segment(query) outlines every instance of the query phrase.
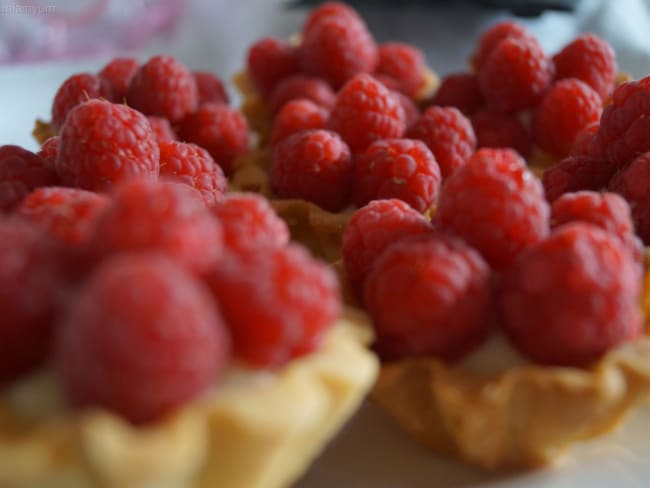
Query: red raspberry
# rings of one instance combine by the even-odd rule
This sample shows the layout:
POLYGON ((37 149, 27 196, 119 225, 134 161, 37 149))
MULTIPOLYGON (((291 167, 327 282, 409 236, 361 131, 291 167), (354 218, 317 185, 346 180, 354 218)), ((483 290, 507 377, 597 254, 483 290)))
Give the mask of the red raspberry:
POLYGON ((409 96, 415 98, 422 88, 425 82, 425 72, 426 68, 425 64, 424 55, 421 50, 410 44, 397 42, 389 42, 380 45, 378 50, 379 60, 376 71, 389 76, 396 80, 398 83, 400 91, 409 96))
POLYGON ((286 41, 272 37, 265 37, 254 43, 250 48, 247 55, 247 72, 253 85, 265 100, 271 93, 278 82, 291 75, 298 72, 298 57, 296 48, 288 44, 286 41))
POLYGON ((481 342, 487 337, 491 323, 488 319, 490 302, 489 267, 477 252, 459 240, 444 236, 421 237, 406 239, 391 246, 378 259, 374 268, 367 278, 365 289, 365 303, 372 318, 377 337, 376 348, 382 358, 391 360, 423 355, 439 357, 449 361, 459 358, 481 342))
POLYGON ((563 194, 583 190, 600 190, 606 187, 608 183, 615 171, 615 167, 601 159, 588 156, 569 156, 544 172, 542 179, 546 198, 550 203, 563 194))
POLYGON ((345 228, 342 239, 342 257, 347 279, 358 294, 362 297, 363 283, 378 257, 392 244, 398 240, 411 236, 434 234, 434 229, 424 216, 403 201, 395 199, 372 201, 355 212, 345 228))
POLYGON ((609 185, 609 189, 621 195, 627 200, 630 205, 633 219, 637 233, 646 245, 650 245, 650 201, 648 189, 650 184, 650 151, 638 157, 628 166, 613 177, 609 185))
POLYGON ((339 92, 328 123, 328 128, 339 133, 349 146, 353 153, 361 152, 376 139, 395 138, 402 137, 405 131, 405 115, 400 103, 384 86, 369 75, 363 74, 356 76, 348 82, 339 92))
POLYGON ((444 107, 432 106, 427 109, 416 124, 409 130, 408 137, 422 140, 433 153, 440 167, 443 178, 450 176, 466 163, 476 148, 476 137, 470 121, 457 109, 453 107, 444 107))
POLYGON ((230 100, 224 85, 220 78, 211 72, 199 71, 194 71, 193 75, 197 86, 199 102, 199 105, 210 102, 219 102, 228 104, 230 100))
POLYGON ((523 159, 514 150, 482 148, 478 150, 467 163, 443 185, 436 215, 440 229, 456 235, 478 250, 493 268, 498 270, 508 267, 523 250, 545 238, 548 233, 549 207, 544 198, 542 184, 528 170, 523 159))
POLYGON ((278 83, 270 95, 268 104, 271 114, 276 115, 286 103, 292 100, 302 98, 307 99, 320 106, 328 110, 332 108, 336 99, 336 95, 330 86, 324 81, 320 79, 298 74, 286 78, 278 83))
POLYGON ((357 20, 361 20, 357 12, 350 6, 341 2, 324 2, 310 12, 304 23, 302 33, 302 37, 323 19, 329 17, 350 17, 357 20))
POLYGON ((420 110, 413 100, 401 92, 397 91, 391 90, 391 95, 396 98, 402 107, 405 117, 405 126, 407 130, 411 128, 420 118, 420 110))
POLYGON ((483 33, 477 43, 476 50, 471 59, 473 67, 476 71, 480 71, 485 64, 490 55, 499 43, 503 40, 508 38, 523 39, 535 38, 524 26, 512 21, 503 21, 493 25, 483 33))
POLYGON ((471 121, 477 140, 477 147, 506 148, 511 148, 516 150, 522 157, 527 158, 531 151, 532 142, 527 130, 520 120, 515 115, 501 113, 488 110, 482 110, 471 116, 471 121))
POLYGON ((353 180, 354 169, 349 148, 336 133, 324 130, 309 130, 297 133, 281 141, 272 151, 270 173, 270 181, 273 192, 280 198, 299 198, 312 202, 329 211, 339 211, 348 204, 353 180))
POLYGON ((433 155, 426 145, 422 141, 407 139, 387 139, 374 142, 360 155, 355 160, 355 201, 359 208, 372 200, 396 198, 406 202, 419 212, 424 212, 432 206, 438 195, 441 180, 440 169, 433 155))
POLYGON ((139 63, 137 59, 131 58, 115 58, 102 68, 97 75, 105 82, 109 89, 110 96, 109 100, 115 103, 125 103, 129 85, 135 73, 139 67, 139 63))
POLYGON ((35 154, 18 146, 10 145, 0 146, 0 212, 11 210, 26 195, 36 188, 56 184, 56 176, 51 170, 47 168, 42 158, 35 154))
POLYGON ((172 123, 178 122, 185 116, 195 111, 198 105, 198 89, 193 75, 181 62, 170 56, 154 56, 137 70, 130 83, 127 95, 127 101, 129 105, 147 115, 153 115, 167 118, 172 123))
POLYGON ((406 95, 400 91, 400 85, 399 81, 392 77, 388 75, 381 73, 376 72, 371 74, 375 79, 381 83, 392 92, 398 92, 406 97, 406 95))
POLYGON ((91 99, 102 98, 111 99, 108 87, 102 79, 95 75, 87 73, 81 73, 72 76, 65 80, 56 93, 54 99, 52 107, 52 121, 54 128, 60 131, 64 123, 69 112, 78 105, 91 99))
POLYGON ((106 262, 98 268, 72 305, 58 333, 55 350, 55 365, 60 383, 69 402, 78 407, 96 406, 105 408, 122 416, 133 423, 143 423, 157 419, 189 401, 214 384, 225 370, 229 354, 229 340, 224 323, 208 289, 171 261, 161 256, 144 254, 119 256, 106 262))
POLYGON ((377 66, 379 57, 377 46, 371 34, 364 23, 360 18, 351 16, 327 16, 314 23, 312 27, 303 32, 303 40, 298 52, 300 65, 304 72, 324 79, 335 88, 339 88, 350 79, 360 73, 372 73, 377 66))
POLYGON ((44 242, 42 236, 35 227, 16 219, 0 218, 0 308, 2 315, 0 322, 0 384, 16 379, 21 375, 39 365, 46 359, 49 352, 52 327, 60 307, 64 282, 57 264, 56 254, 44 242))
POLYGON ((226 175, 231 174, 235 159, 248 150, 249 140, 248 126, 245 117, 237 110, 221 103, 212 102, 203 105, 194 113, 184 119, 179 129, 181 139, 198 145, 207 150, 226 175))
POLYGON ((98 220, 93 237, 93 249, 97 257, 104 257, 119 253, 140 252, 160 252, 174 259, 180 264, 192 271, 203 271, 213 266, 220 259, 222 252, 222 234, 221 227, 204 205, 198 192, 186 185, 169 182, 162 182, 140 179, 132 179, 117 186, 113 194, 113 202, 98 220))
POLYGON ((199 191, 205 204, 211 205, 220 200, 227 190, 227 180, 221 169, 214 161, 207 151, 193 144, 174 141, 159 142, 160 154, 160 177, 172 181, 189 185, 199 191))
POLYGON ((157 142, 168 141, 172 141, 176 140, 176 135, 173 130, 168 120, 164 118, 152 116, 148 116, 147 118, 150 124, 155 137, 157 142))
POLYGON ((580 192, 564 194, 554 201, 551 208, 551 227, 555 228, 568 223, 578 221, 592 224, 605 230, 619 239, 631 253, 635 260, 640 261, 642 257, 642 244, 635 234, 629 205, 622 197, 614 193, 604 192, 580 191, 580 192))
POLYGON ((619 168, 630 162, 641 154, 650 151, 650 139, 647 135, 650 131, 650 75, 640 80, 623 83, 615 89, 612 99, 612 103, 605 108, 601 117, 600 129, 596 136, 597 142, 604 150, 605 157, 619 168))
POLYGON ((324 264, 313 259, 304 248, 293 245, 285 247, 271 247, 262 252, 258 249, 243 249, 223 260, 208 277, 208 283, 219 303, 231 332, 236 356, 250 364, 261 367, 275 367, 283 365, 291 359, 308 353, 318 348, 325 333, 339 318, 342 306, 337 278, 333 270, 324 264))
POLYGON ((110 200, 107 196, 84 190, 60 187, 45 187, 36 190, 25 197, 16 211, 17 215, 28 220, 42 229, 47 236, 68 246, 80 246, 89 242, 96 221, 109 204, 110 200))
POLYGON ((556 71, 556 79, 577 78, 586 83, 598 93, 602 100, 606 99, 613 89, 617 71, 616 54, 608 42, 592 34, 588 33, 576 38, 553 57, 556 71))
POLYGON ((533 360, 541 363, 559 365, 587 365, 618 344, 636 337, 641 333, 642 323, 639 304, 641 283, 639 268, 617 238, 590 224, 574 223, 559 228, 523 256, 504 277, 499 301, 506 331, 515 345, 533 360))
POLYGON ((43 164, 48 170, 52 171, 56 171, 56 163, 58 152, 59 140, 59 136, 52 136, 43 142, 40 149, 36 154, 42 159, 43 164))
POLYGON ((431 105, 456 107, 465 114, 471 115, 479 109, 484 103, 482 95, 479 88, 478 79, 475 73, 468 73, 462 72, 448 75, 443 78, 437 90, 430 103, 431 105))
POLYGON ((533 134, 536 144, 543 150, 561 157, 568 155, 576 137, 580 131, 590 124, 598 121, 602 111, 602 101, 596 92, 583 82, 574 78, 559 80, 543 98, 534 115, 533 122, 533 134))
POLYGON ((593 122, 584 127, 576 136, 572 144, 569 154, 571 156, 585 156, 589 155, 596 156, 602 156, 602 154, 599 155, 594 149, 594 143, 592 143, 600 127, 600 122, 593 122))
POLYGON ((273 127, 271 137, 271 144, 274 145, 289 136, 299 131, 311 129, 324 129, 330 112, 309 100, 300 98, 287 102, 276 116, 273 123, 273 127))
POLYGON ((267 200, 256 194, 245 193, 241 194, 230 194, 224 199, 212 207, 212 212, 220 221, 223 231, 223 240, 227 249, 237 253, 244 249, 256 247, 261 248, 282 247, 289 243, 290 236, 288 226, 275 212, 267 200))
POLYGON ((534 107, 550 86, 553 78, 553 66, 551 61, 544 53, 541 47, 534 38, 515 38, 511 37, 503 40, 496 46, 478 73, 479 86, 487 104, 493 110, 504 112, 515 112, 534 107))
POLYGON ((97 100, 91 100, 73 108, 61 133, 57 162, 57 169, 63 183, 67 185, 97 191, 106 191, 112 184, 133 176, 141 176, 156 177, 159 172, 159 151, 154 134, 148 121, 144 115, 124 105, 97 100))

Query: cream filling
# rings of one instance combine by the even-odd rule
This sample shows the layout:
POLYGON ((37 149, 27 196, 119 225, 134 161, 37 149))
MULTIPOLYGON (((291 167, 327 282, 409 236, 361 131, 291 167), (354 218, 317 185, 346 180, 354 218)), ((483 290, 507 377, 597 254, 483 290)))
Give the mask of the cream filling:
POLYGON ((494 332, 487 341, 461 360, 455 366, 465 371, 479 375, 488 375, 499 374, 511 369, 522 366, 529 365, 531 362, 515 349, 505 335, 500 332, 494 332))

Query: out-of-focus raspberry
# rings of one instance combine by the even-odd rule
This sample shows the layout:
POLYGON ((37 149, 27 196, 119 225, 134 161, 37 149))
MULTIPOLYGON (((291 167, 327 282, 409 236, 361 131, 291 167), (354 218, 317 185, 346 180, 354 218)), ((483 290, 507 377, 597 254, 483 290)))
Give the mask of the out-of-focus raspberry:
POLYGON ((380 45, 378 50, 379 60, 376 71, 389 76, 398 82, 399 90, 410 97, 416 97, 423 86, 425 82, 425 72, 426 68, 424 56, 421 50, 410 44, 398 42, 388 42, 380 45))
POLYGON ((496 112, 488 110, 482 110, 477 112, 471 117, 471 121, 477 140, 477 147, 506 148, 511 148, 516 150, 522 157, 527 158, 531 151, 532 143, 530 135, 520 120, 515 115, 496 112))
POLYGON ((52 136, 43 142, 39 150, 36 154, 42 159, 44 167, 52 171, 56 171, 56 163, 58 152, 59 140, 59 136, 52 136))
POLYGON ((168 120, 164 118, 160 117, 152 116, 148 116, 147 118, 150 124, 155 137, 157 142, 168 141, 172 141, 177 139, 176 135, 173 130, 168 120))
POLYGON ((462 72, 448 75, 443 78, 435 94, 430 102, 431 105, 456 107, 466 115, 470 115, 477 111, 484 103, 480 90, 476 73, 462 72))
POLYGON ((55 173, 47 168, 42 158, 28 150, 12 145, 0 146, 0 212, 10 210, 22 200, 28 193, 37 188, 56 184, 57 179, 55 173))
POLYGON ((328 84, 321 79, 299 74, 297 74, 286 78, 279 82, 271 93, 268 103, 269 111, 273 114, 277 114, 288 101, 301 98, 307 99, 318 105, 330 110, 334 105, 336 98, 336 94, 328 84))
POLYGON ((69 112, 78 105, 89 100, 98 98, 109 99, 111 98, 108 86, 103 81, 100 77, 87 73, 81 73, 72 76, 65 80, 56 92, 52 107, 52 123, 57 130, 60 131, 64 123, 69 112))
POLYGON ((227 104, 230 102, 229 97, 225 87, 221 79, 213 73, 204 71, 194 71, 193 74, 197 87, 198 93, 199 105, 210 102, 219 102, 227 104))
POLYGON ((129 85, 133 77, 139 66, 138 60, 133 58, 114 58, 98 72, 98 76, 105 82, 109 89, 110 96, 109 100, 115 103, 125 103, 129 85))
POLYGON ((408 130, 419 120, 421 113, 418 107, 412 99, 401 92, 393 90, 391 90, 391 94, 396 98, 401 105, 404 112, 404 118, 406 129, 408 130))
POLYGON ((249 49, 247 56, 247 73, 257 91, 265 98, 269 96, 277 84, 285 78, 298 72, 299 69, 297 52, 296 48, 290 45, 286 41, 273 37, 265 37, 255 42, 249 49))
POLYGON ((564 193, 586 190, 592 190, 597 191, 607 187, 609 181, 615 172, 615 167, 611 164, 601 159, 588 156, 569 156, 544 172, 542 178, 546 199, 550 202, 552 202, 564 193))
POLYGON ((273 127, 271 135, 271 144, 274 145, 289 136, 303 130, 316 129, 324 129, 329 115, 329 111, 307 99, 300 98, 287 102, 276 116, 273 123, 273 127))
POLYGON ((476 50, 471 59, 472 64, 475 70, 479 71, 484 65, 492 52, 501 41, 507 38, 524 39, 534 38, 532 34, 521 24, 511 21, 503 21, 495 24, 483 32, 477 43, 476 50))
POLYGON ((648 189, 650 186, 650 151, 637 158, 623 170, 615 175, 610 182, 609 187, 610 191, 616 192, 624 197, 630 205, 632 216, 637 234, 643 241, 646 246, 650 244, 650 193, 648 189))
POLYGON ((350 17, 357 20, 361 20, 359 14, 350 6, 342 2, 324 2, 310 12, 304 22, 302 31, 303 37, 308 32, 323 19, 329 17, 350 17))
POLYGON ((575 137, 569 153, 570 156, 600 156, 594 149, 592 142, 594 140, 595 136, 598 131, 600 126, 600 122, 593 122, 584 127, 575 137))

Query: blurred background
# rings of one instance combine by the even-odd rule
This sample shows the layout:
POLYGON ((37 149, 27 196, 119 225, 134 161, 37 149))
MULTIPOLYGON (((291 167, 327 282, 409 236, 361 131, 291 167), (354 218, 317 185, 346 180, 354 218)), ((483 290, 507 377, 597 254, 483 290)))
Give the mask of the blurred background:
MULTIPOLYGON (((301 2, 280 0, 0 0, 0 102, 4 115, 0 119, 2 142, 35 147, 29 135, 35 117, 48 118, 51 101, 59 84, 73 72, 98 70, 110 57, 118 55, 136 56, 143 61, 153 54, 168 53, 178 57, 191 68, 213 71, 226 81, 243 66, 248 46, 258 38, 267 35, 286 37, 298 31, 306 12, 316 1, 301 2)), ((498 1, 356 0, 353 4, 361 13, 378 41, 401 40, 415 44, 425 52, 429 66, 442 75, 466 68, 467 60, 480 33, 494 22, 518 14, 539 14, 518 18, 535 33, 546 50, 552 54, 581 32, 589 31, 604 37, 616 49, 620 69, 638 78, 650 72, 650 0, 498 1)))

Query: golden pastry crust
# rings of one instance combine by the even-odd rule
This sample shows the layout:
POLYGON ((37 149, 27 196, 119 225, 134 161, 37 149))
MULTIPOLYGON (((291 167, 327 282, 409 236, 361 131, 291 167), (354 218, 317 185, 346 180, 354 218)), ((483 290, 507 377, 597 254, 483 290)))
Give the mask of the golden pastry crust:
POLYGON ((39 119, 37 119, 33 130, 32 135, 40 146, 49 138, 57 135, 56 131, 51 123, 45 122, 39 119))
POLYGON ((116 416, 102 411, 92 411, 74 414, 62 406, 50 374, 42 373, 22 382, 0 397, 0 486, 15 488, 47 487, 184 488, 192 487, 249 488, 270 488, 287 486, 299 476, 360 403, 376 377, 377 365, 375 357, 365 349, 360 338, 368 339, 362 316, 352 314, 333 328, 319 351, 294 361, 280 370, 272 373, 233 371, 219 387, 166 419, 145 427, 134 427, 116 416))

